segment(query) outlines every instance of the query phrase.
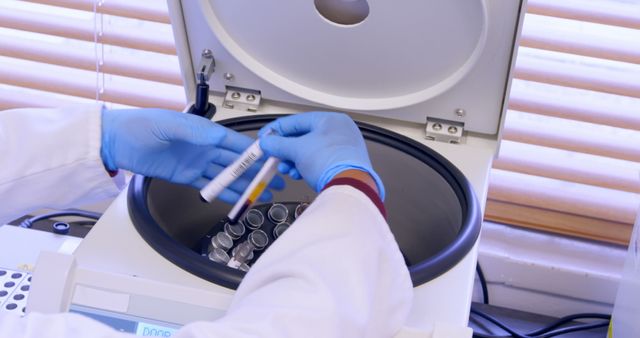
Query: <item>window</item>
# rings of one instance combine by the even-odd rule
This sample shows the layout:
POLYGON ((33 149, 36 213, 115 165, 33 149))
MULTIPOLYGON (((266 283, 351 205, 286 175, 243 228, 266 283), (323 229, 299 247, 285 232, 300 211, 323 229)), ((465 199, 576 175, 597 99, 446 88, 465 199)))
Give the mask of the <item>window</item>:
POLYGON ((639 205, 640 179, 640 43, 640 4, 636 1, 612 0, 530 0, 525 19, 501 148, 493 169, 485 218, 493 221, 611 242, 627 244, 639 205))
MULTIPOLYGON (((627 243, 640 201, 640 32, 640 3, 634 0, 529 0, 501 148, 493 169, 485 218, 492 221, 616 243, 627 243)), ((113 107, 150 106, 182 110, 185 101, 165 0, 128 1, 124 0, 5 0, 0 3, 0 109, 30 106, 55 106, 68 103, 99 100, 113 107)))
POLYGON ((124 106, 161 107, 182 110, 186 104, 165 0, 132 1, 120 0, 81 0, 77 1, 57 0, 43 0, 23 1, 7 0, 0 2, 0 100, 0 108, 50 106, 79 102, 99 100, 116 107, 124 106))

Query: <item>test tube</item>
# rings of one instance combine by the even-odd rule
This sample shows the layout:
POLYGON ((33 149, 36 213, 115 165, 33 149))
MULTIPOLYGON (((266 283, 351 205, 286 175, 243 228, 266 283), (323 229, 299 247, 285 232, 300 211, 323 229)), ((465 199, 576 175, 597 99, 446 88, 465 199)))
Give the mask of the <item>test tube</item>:
MULTIPOLYGON (((237 256, 238 250, 240 247, 240 245, 236 245, 232 250, 232 251, 231 255, 234 257, 237 256)), ((253 250, 247 255, 246 260, 247 261, 249 261, 253 259, 254 255, 253 250)))
MULTIPOLYGON (((210 203, 215 198, 234 181, 239 177, 260 158, 263 156, 263 152, 260 146, 260 140, 256 140, 247 148, 242 152, 236 160, 227 166, 219 173, 204 187, 200 191, 200 195, 203 200, 210 203)), ((269 129, 263 136, 275 133, 275 130, 269 129)))
POLYGON ((250 209, 245 216, 243 221, 246 226, 252 230, 260 228, 263 224, 264 222, 264 218, 263 213, 256 209, 250 209))
POLYGON ((279 166, 280 160, 274 157, 269 157, 246 189, 229 212, 227 216, 234 223, 241 218, 245 211, 251 207, 267 187, 269 183, 278 171, 277 167, 279 166))
POLYGON ((211 238, 211 244, 214 249, 218 248, 223 250, 226 251, 230 249, 233 245, 233 241, 231 237, 227 234, 224 232, 220 232, 211 238))
POLYGON ((248 272, 250 268, 248 264, 244 263, 243 263, 237 268, 240 270, 246 272, 248 272))
POLYGON ((265 247, 266 247, 269 242, 269 239, 267 235, 264 231, 260 230, 256 230, 249 234, 248 239, 249 243, 257 250, 261 250, 265 247))
POLYGON ((256 230, 249 234, 247 241, 241 243, 234 249, 235 253, 232 252, 232 256, 228 263, 227 261, 227 266, 235 268, 239 268, 241 264, 246 262, 253 258, 253 250, 262 250, 268 244, 269 240, 267 235, 264 231, 260 230, 256 230))
POLYGON ((227 222, 224 226, 224 231, 228 236, 234 240, 239 239, 245 232, 245 227, 244 225, 240 223, 232 224, 227 222))
POLYGON ((307 203, 301 203, 297 205, 294 212, 294 216, 296 219, 308 208, 309 204, 307 203))
POLYGON ((274 238, 278 238, 283 233, 290 227, 290 224, 286 222, 284 222, 275 226, 273 230, 273 236, 274 238))
POLYGON ((236 249, 236 252, 230 259, 227 263, 227 266, 238 269, 241 264, 246 262, 251 254, 252 256, 253 250, 256 248, 248 240, 239 244, 236 249))
POLYGON ((288 216, 288 210, 286 206, 282 204, 276 203, 274 203, 270 208, 268 211, 268 216, 271 221, 276 224, 283 223, 281 222, 287 221, 286 220, 288 216))
POLYGON ((223 250, 218 248, 214 248, 209 254, 208 257, 210 260, 218 263, 225 264, 230 260, 230 258, 227 253, 223 250))

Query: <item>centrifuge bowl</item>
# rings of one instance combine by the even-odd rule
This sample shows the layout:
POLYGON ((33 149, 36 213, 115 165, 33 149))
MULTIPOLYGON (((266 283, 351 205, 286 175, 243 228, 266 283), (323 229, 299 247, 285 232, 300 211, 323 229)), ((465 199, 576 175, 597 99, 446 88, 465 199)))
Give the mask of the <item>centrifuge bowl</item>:
MULTIPOLYGON (((426 146, 396 133, 364 123, 358 123, 367 143, 368 150, 374 167, 384 182, 387 193, 385 203, 388 215, 387 220, 407 263, 414 286, 424 284, 443 274, 460 262, 472 249, 479 236, 481 221, 479 206, 469 182, 453 164, 426 146)), ((225 287, 236 289, 245 273, 210 261, 193 250, 212 227, 227 214, 231 206, 222 202, 204 203, 200 200, 199 192, 192 188, 142 176, 134 176, 128 190, 128 208, 134 226, 147 243, 170 262, 199 277, 225 287)), ((287 187, 284 191, 275 193, 274 201, 312 201, 316 194, 304 182, 287 179, 287 187)), ((258 117, 246 117, 224 120, 219 123, 240 132, 254 136, 260 127, 273 120, 276 116, 263 115, 258 117)))

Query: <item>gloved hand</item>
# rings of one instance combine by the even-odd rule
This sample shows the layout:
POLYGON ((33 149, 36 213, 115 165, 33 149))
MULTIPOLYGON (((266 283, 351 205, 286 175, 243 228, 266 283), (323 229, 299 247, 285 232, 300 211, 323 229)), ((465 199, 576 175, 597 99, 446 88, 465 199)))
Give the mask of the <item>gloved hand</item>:
POLYGON ((373 169, 369 158, 363 136, 352 119, 345 114, 322 112, 311 112, 282 117, 268 124, 260 130, 259 136, 265 134, 267 130, 274 129, 278 135, 266 135, 261 138, 260 145, 267 154, 281 159, 280 173, 287 173, 294 178, 302 178, 313 188, 318 192, 336 175, 343 171, 350 169, 357 169, 367 172, 375 180, 381 199, 384 199, 384 187, 380 178, 373 169))
MULTIPOLYGON (((201 189, 225 167, 233 162, 243 150, 247 148, 253 141, 250 137, 241 134, 199 116, 160 109, 132 109, 128 110, 104 110, 102 114, 102 137, 101 156, 106 168, 110 170, 123 169, 147 176, 164 179, 176 183, 185 184, 201 189)), ((252 167, 217 197, 228 203, 234 203, 246 188, 259 169, 261 162, 252 167)), ((281 190, 284 186, 284 180, 276 175, 270 184, 270 188, 281 190)), ((267 189, 260 198, 264 201, 271 199, 271 193, 267 189)))

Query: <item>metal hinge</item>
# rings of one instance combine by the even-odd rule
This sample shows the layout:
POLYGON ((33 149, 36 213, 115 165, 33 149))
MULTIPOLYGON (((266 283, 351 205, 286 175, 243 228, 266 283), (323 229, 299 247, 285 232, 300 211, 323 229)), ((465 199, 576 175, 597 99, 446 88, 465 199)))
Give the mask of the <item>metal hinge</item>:
POLYGON ((228 86, 227 85, 226 90, 225 98, 223 102, 223 107, 230 109, 253 112, 257 112, 260 104, 261 98, 261 92, 257 90, 228 86))
POLYGON ((196 73, 197 77, 196 81, 202 83, 209 81, 210 78, 215 69, 215 60, 212 51, 209 49, 204 49, 201 54, 201 59, 197 69, 196 68, 196 73))
POLYGON ((464 123, 444 120, 431 118, 427 118, 426 130, 426 138, 432 140, 448 143, 452 143, 457 144, 461 142, 464 129, 464 123))

